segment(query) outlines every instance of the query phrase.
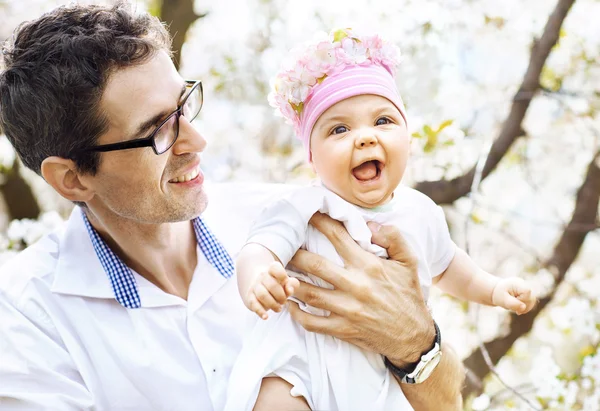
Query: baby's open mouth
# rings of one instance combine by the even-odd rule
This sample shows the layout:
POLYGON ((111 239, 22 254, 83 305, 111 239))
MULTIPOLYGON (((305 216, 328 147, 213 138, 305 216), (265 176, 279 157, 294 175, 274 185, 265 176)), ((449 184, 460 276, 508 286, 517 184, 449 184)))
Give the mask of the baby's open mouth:
POLYGON ((368 181, 373 180, 379 177, 384 166, 380 161, 376 160, 371 160, 363 163, 353 169, 352 173, 357 180, 362 181, 368 181))

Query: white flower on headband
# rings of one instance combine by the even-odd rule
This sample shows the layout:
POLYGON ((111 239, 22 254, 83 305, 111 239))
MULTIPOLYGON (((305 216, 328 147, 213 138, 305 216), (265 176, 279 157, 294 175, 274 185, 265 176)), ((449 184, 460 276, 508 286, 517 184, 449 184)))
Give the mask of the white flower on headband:
POLYGON ((328 76, 334 75, 350 65, 365 65, 376 64, 382 66, 392 73, 400 62, 400 53, 398 48, 394 45, 385 41, 379 35, 360 35, 349 29, 338 29, 325 36, 320 36, 315 40, 291 51, 293 58, 292 63, 280 71, 273 80, 271 84, 272 90, 268 97, 270 105, 276 109, 277 114, 285 118, 288 123, 293 124, 298 133, 300 123, 300 117, 305 102, 315 86, 320 83, 328 76))

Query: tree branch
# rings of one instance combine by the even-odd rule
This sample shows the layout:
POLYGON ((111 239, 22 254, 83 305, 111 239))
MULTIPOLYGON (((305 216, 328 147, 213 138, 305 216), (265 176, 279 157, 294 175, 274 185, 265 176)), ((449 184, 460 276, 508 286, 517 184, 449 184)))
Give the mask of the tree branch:
MULTIPOLYGON (((484 344, 490 355, 491 360, 495 364, 504 356, 518 338, 530 331, 537 316, 552 299, 558 286, 562 283, 569 268, 575 260, 588 233, 594 230, 594 226, 597 218, 600 195, 600 152, 598 152, 589 165, 585 179, 578 191, 574 210, 571 220, 562 234, 551 255, 543 265, 554 275, 555 285, 551 293, 540 300, 538 305, 526 315, 519 316, 511 313, 511 320, 510 331, 506 336, 500 337, 484 344), (578 227, 589 227, 586 231, 576 228, 578 227)), ((462 393, 465 398, 471 393, 480 391, 476 380, 482 380, 489 371, 480 349, 477 349, 463 362, 472 374, 470 378, 476 377, 475 382, 468 383, 462 393)))
MULTIPOLYGON (((559 0, 553 12, 548 19, 541 38, 534 42, 528 66, 521 85, 513 100, 510 112, 504 123, 499 135, 493 144, 485 164, 482 175, 482 179, 486 178, 496 167, 518 137, 524 134, 521 124, 535 92, 540 88, 539 79, 542 69, 553 47, 558 41, 561 26, 575 0, 559 0)), ((417 183, 415 188, 427 195, 438 204, 448 204, 452 203, 469 192, 474 178, 476 165, 465 174, 451 180, 428 181, 417 183)))

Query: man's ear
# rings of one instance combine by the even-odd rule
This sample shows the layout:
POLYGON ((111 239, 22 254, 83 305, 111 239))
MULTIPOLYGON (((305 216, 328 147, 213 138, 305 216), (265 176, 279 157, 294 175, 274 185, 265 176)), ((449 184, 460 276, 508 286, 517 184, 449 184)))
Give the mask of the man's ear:
POLYGON ((41 168, 41 173, 46 182, 52 186, 60 195, 70 201, 83 202, 88 202, 93 198, 94 192, 92 188, 81 178, 81 174, 78 171, 74 161, 55 156, 46 158, 42 163, 41 168))

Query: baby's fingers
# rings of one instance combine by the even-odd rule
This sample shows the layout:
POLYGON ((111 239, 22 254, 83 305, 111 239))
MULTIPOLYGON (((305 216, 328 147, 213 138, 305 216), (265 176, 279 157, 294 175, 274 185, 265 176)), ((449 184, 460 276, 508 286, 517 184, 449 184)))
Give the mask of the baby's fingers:
POLYGON ((248 297, 247 300, 247 308, 256 313, 261 319, 265 320, 269 317, 265 309, 255 296, 254 293, 250 292, 248 297))
POLYGON ((499 305, 504 308, 516 312, 518 315, 524 312, 526 308, 526 304, 508 293, 504 293, 500 298, 499 305))
MULTIPOLYGON (((287 297, 286 292, 284 288, 284 284, 277 282, 277 280, 270 276, 266 276, 261 280, 262 284, 266 289, 274 300, 279 304, 277 305, 282 305, 286 303, 287 297)), ((278 310, 273 309, 277 312, 278 310)))
POLYGON ((288 276, 286 271, 280 262, 274 262, 269 265, 268 272, 270 276, 274 278, 277 282, 283 285, 287 280, 288 276))
MULTIPOLYGON (((254 294, 259 303, 267 310, 271 309, 272 310, 277 312, 281 311, 282 305, 278 303, 268 289, 262 284, 257 284, 257 285, 254 291, 254 294)), ((279 285, 280 289, 282 287, 279 285)), ((283 291, 281 291, 284 295, 283 291)), ((284 300, 285 303, 285 297, 284 300)))
POLYGON ((289 297, 293 295, 296 289, 298 289, 299 285, 299 281, 297 278, 289 277, 284 286, 285 292, 287 296, 288 297, 289 297))
POLYGON ((534 294, 531 290, 526 290, 526 291, 520 294, 517 298, 521 301, 526 305, 526 308, 521 312, 518 314, 524 314, 528 312, 532 309, 533 309, 537 301, 537 299, 534 294))

